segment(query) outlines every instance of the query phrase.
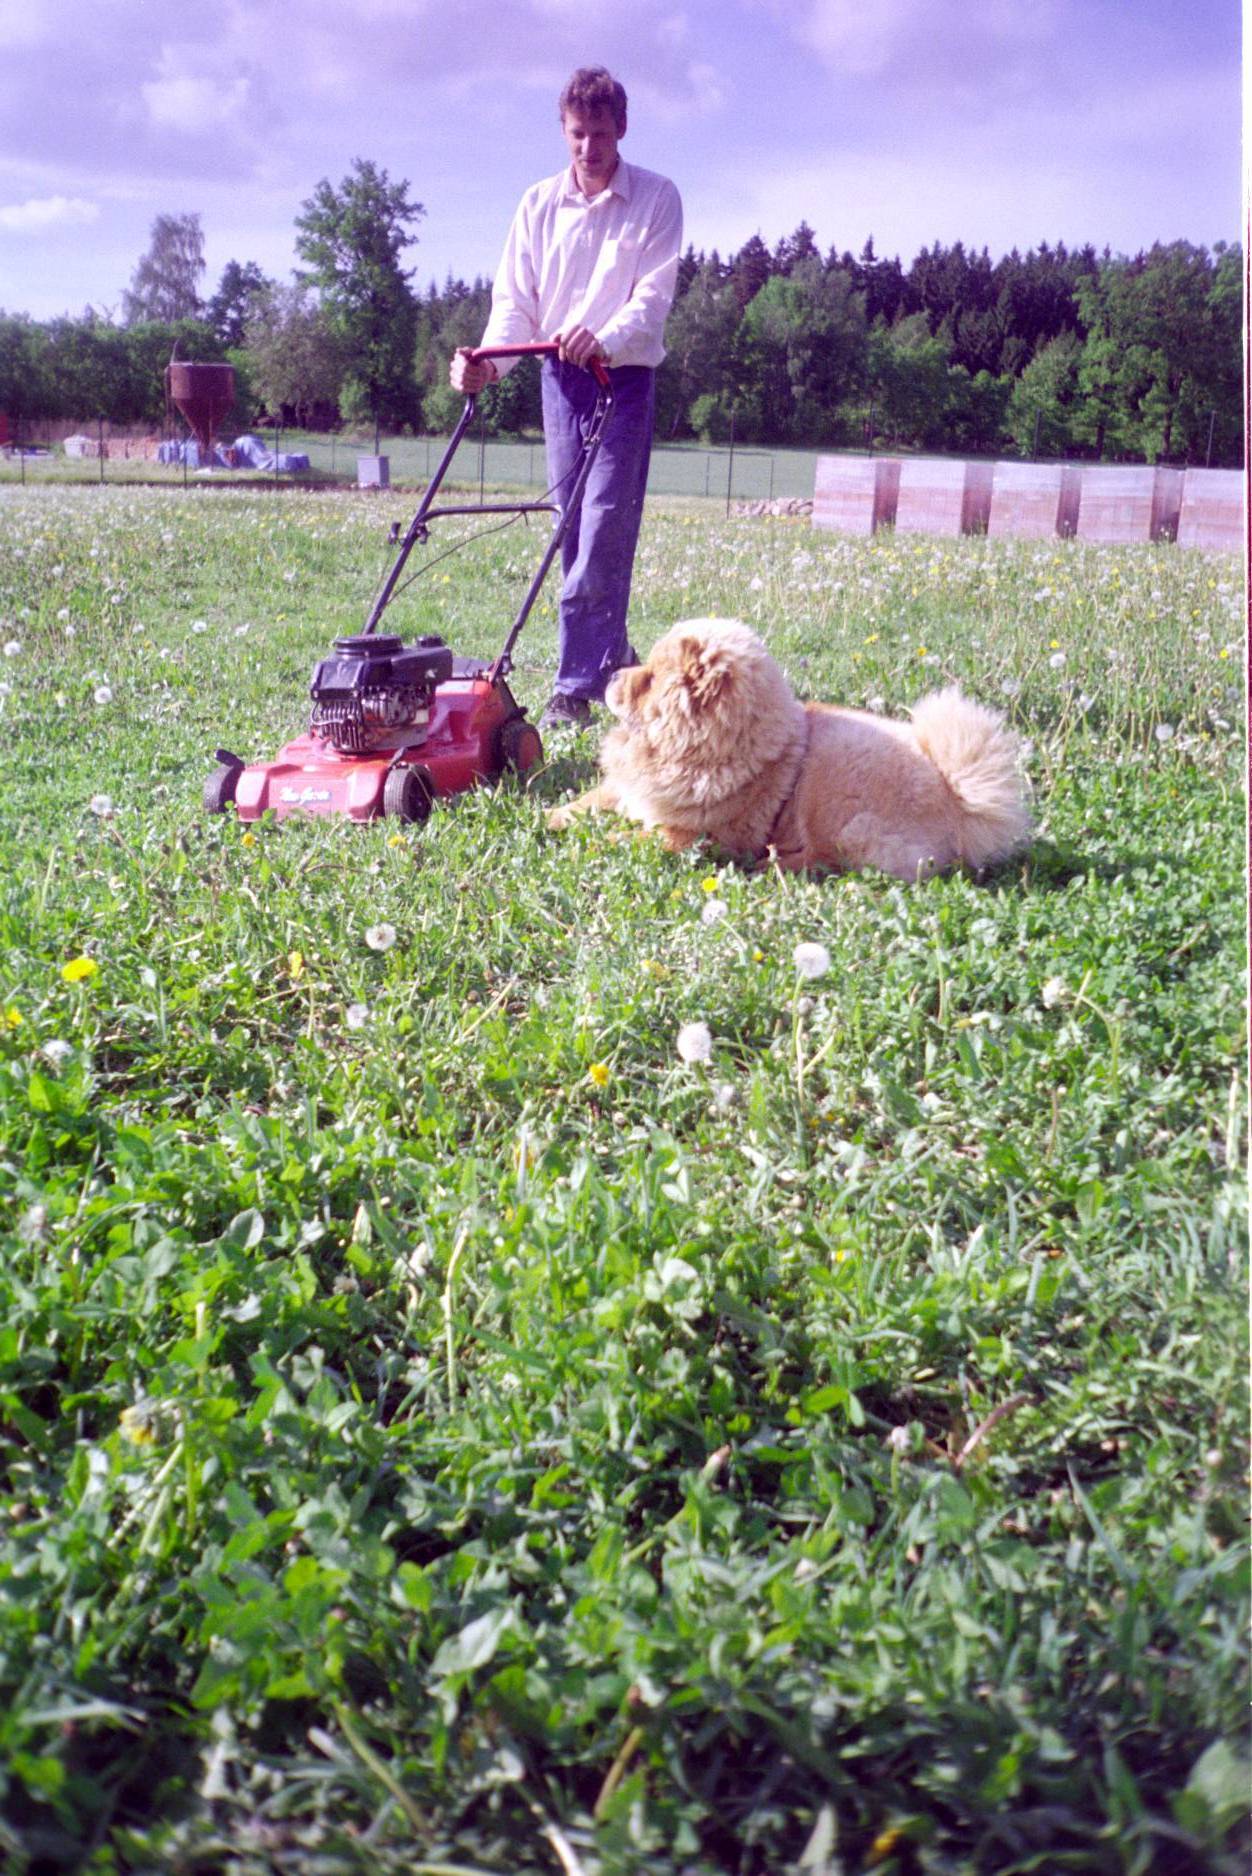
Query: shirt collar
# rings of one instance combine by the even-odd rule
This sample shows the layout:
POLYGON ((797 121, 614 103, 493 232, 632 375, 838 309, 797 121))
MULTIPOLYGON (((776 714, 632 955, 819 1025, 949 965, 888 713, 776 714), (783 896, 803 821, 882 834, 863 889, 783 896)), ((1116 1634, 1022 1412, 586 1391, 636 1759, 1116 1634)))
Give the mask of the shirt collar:
POLYGON ((587 198, 577 184, 573 164, 569 165, 565 173, 564 199, 573 200, 589 207, 609 196, 616 196, 625 201, 629 201, 631 194, 631 182, 629 166, 619 153, 617 166, 609 183, 596 197, 587 198))

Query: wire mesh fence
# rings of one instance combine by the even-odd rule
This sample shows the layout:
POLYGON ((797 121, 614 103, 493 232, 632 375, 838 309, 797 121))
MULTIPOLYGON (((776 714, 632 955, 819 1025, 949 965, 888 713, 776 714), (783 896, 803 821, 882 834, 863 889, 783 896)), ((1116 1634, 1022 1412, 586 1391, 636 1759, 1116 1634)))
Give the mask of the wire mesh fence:
MULTIPOLYGON (((375 438, 340 433, 264 430, 264 442, 275 455, 293 451, 308 456, 308 472, 251 470, 229 463, 201 467, 195 460, 160 462, 158 454, 163 438, 100 421, 42 423, 32 420, 11 428, 9 440, 0 444, 0 482, 151 482, 180 486, 238 479, 255 484, 357 485, 361 460, 386 459, 385 479, 394 487, 416 488, 428 481, 446 446, 446 437, 401 435, 375 438)), ((655 443, 648 480, 648 493, 724 502, 812 498, 817 451, 655 443)), ((507 439, 470 434, 453 464, 452 479, 460 486, 531 489, 546 488, 545 452, 542 438, 507 439)))

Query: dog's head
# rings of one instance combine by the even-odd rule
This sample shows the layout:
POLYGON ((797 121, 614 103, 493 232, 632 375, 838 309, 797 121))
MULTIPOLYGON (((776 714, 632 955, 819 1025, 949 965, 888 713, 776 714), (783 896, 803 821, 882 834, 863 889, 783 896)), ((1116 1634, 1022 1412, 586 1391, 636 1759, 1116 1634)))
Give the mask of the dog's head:
POLYGON ((792 700, 785 678, 757 635, 737 620, 703 619, 677 623, 653 648, 645 664, 620 670, 610 682, 605 702, 631 736, 664 753, 734 751, 752 730, 792 700))

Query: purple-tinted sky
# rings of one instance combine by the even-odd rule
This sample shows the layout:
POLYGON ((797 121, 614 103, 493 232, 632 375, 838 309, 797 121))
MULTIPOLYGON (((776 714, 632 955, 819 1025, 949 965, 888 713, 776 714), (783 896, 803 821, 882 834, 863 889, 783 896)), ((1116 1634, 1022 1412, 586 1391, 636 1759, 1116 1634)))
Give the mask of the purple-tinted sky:
POLYGON ((605 62, 624 80, 632 102, 626 156, 674 177, 685 199, 687 238, 726 255, 756 231, 771 245, 806 218, 823 249, 875 247, 906 262, 935 239, 1003 251, 1057 241, 1129 253, 1156 240, 1233 241, 1240 237, 1240 26, 1235 0, 717 0, 636 0, 595 13, 581 0, 498 0, 484 8, 421 0, 0 0, 0 308, 43 316, 118 306, 157 213, 200 213, 206 238, 206 294, 232 257, 285 279, 293 265, 292 222, 322 177, 338 182, 358 155, 407 180, 428 211, 409 259, 417 284, 492 271, 520 190, 563 162, 554 98, 574 65, 605 62))

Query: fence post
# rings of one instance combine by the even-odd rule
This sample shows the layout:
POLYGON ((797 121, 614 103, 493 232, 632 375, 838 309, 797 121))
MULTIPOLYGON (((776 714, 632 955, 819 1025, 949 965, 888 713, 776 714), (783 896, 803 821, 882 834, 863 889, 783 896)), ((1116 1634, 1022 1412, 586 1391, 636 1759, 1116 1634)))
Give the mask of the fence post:
POLYGON ((731 502, 733 482, 735 425, 735 409, 732 404, 730 419, 726 513, 729 518, 731 510, 731 502))
POLYGON ((100 482, 104 482, 104 454, 103 419, 98 416, 98 444, 99 478, 100 482))
POLYGON ((1215 422, 1217 413, 1215 409, 1210 411, 1210 417, 1206 449, 1205 468, 1211 467, 1211 460, 1215 422))

